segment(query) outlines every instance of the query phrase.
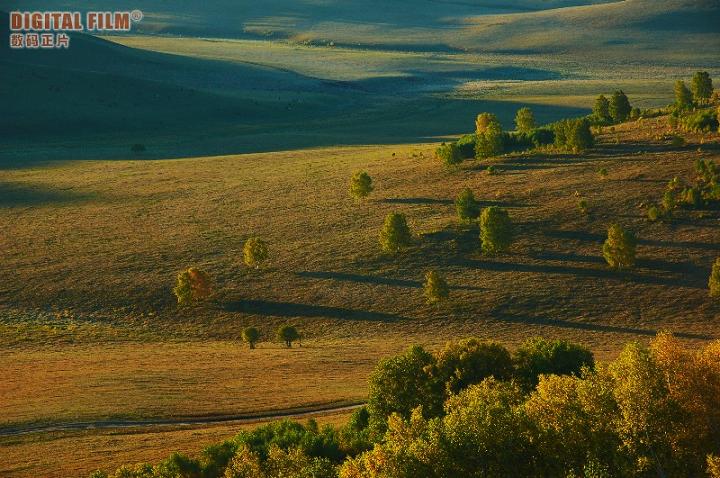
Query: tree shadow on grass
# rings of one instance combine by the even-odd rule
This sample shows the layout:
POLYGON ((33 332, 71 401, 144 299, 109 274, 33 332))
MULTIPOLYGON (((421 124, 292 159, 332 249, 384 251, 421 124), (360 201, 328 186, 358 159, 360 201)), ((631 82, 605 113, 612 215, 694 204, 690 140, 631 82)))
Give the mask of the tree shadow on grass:
MULTIPOLYGON (((658 334, 658 330, 602 324, 581 322, 576 322, 540 317, 517 316, 506 314, 496 315, 495 318, 504 322, 550 326, 571 329, 598 332, 622 333, 647 336, 654 336, 658 334)), ((680 338, 710 340, 715 337, 705 334, 701 334, 681 332, 672 332, 675 336, 680 338)))
MULTIPOLYGON (((374 276, 339 272, 315 271, 303 271, 295 274, 301 277, 319 279, 324 279, 362 283, 378 285, 382 285, 413 288, 418 289, 423 287, 423 284, 419 281, 374 276)), ((486 289, 480 287, 457 285, 450 285, 450 289, 455 290, 481 291, 486 289)))
POLYGON ((394 314, 367 311, 328 306, 261 300, 239 300, 224 304, 223 308, 229 312, 239 312, 251 314, 266 315, 280 317, 323 317, 336 319, 389 322, 406 319, 394 314))
POLYGON ((454 201, 447 199, 416 197, 418 198, 388 198, 377 200, 381 203, 392 204, 399 204, 422 205, 424 204, 429 205, 438 204, 447 205, 454 204, 454 201))
MULTIPOLYGON (((602 257, 598 256, 550 251, 543 251, 531 255, 534 259, 559 261, 568 262, 576 262, 594 264, 606 266, 606 260, 602 257)), ((695 267, 691 262, 671 262, 662 260, 638 259, 636 263, 638 268, 669 272, 686 273, 694 272, 695 267)))
POLYGON ((597 279, 605 279, 644 284, 670 286, 679 286, 696 289, 706 289, 705 280, 697 277, 658 277, 653 275, 643 274, 633 271, 618 271, 607 269, 586 268, 564 265, 542 264, 533 264, 502 262, 489 260, 457 259, 456 264, 465 267, 496 272, 519 272, 568 275, 597 279))
POLYGON ((70 203, 93 199, 96 195, 84 193, 80 193, 67 189, 54 189, 42 184, 26 184, 7 182, 0 182, 0 207, 21 207, 38 206, 48 204, 70 203))
MULTIPOLYGON (((720 251, 720 244, 703 243, 691 241, 666 241, 646 239, 639 238, 638 245, 644 245, 675 248, 698 249, 712 251, 720 251)), ((607 235, 580 231, 550 230, 544 230, 543 235, 554 238, 593 242, 601 244, 605 241, 607 235)))

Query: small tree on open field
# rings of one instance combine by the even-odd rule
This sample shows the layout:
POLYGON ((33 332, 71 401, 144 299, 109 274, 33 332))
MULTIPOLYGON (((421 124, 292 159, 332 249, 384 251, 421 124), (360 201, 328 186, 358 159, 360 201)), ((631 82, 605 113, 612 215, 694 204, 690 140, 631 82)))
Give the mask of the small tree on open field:
POLYGON ((480 207, 471 189, 467 188, 460 192, 455 201, 455 203, 457 214, 460 220, 464 222, 468 222, 478 218, 480 211, 480 207))
POLYGON ((684 81, 680 80, 677 80, 674 85, 675 103, 675 107, 680 110, 686 110, 691 108, 693 101, 693 97, 691 92, 686 85, 684 81))
POLYGON ((480 159, 492 157, 502 154, 504 150, 503 139, 503 134, 501 126, 499 122, 495 121, 489 123, 482 133, 477 133, 476 145, 475 150, 476 158, 480 159))
POLYGON ((284 343, 288 348, 292 347, 292 343, 300 339, 300 334, 294 326, 288 325, 283 325, 278 328, 276 332, 276 336, 277 340, 284 343))
POLYGON ((692 79, 691 86, 694 99, 699 104, 707 104, 713 93, 713 87, 712 80, 707 72, 699 72, 701 71, 695 73, 692 79))
POLYGON ((426 274, 423 292, 428 304, 436 304, 448 298, 449 294, 449 287, 445 279, 436 271, 431 271, 426 274))
POLYGON ((511 245, 513 238, 513 229, 511 220, 507 211, 496 206, 491 206, 483 210, 480 219, 480 236, 483 252, 490 254, 500 253, 506 251, 511 245))
POLYGON ((257 268, 268 259, 269 255, 268 249, 266 244, 262 239, 253 236, 246 241, 243 248, 243 256, 244 262, 247 266, 257 268))
POLYGON ((590 127, 590 122, 585 118, 579 118, 575 119, 566 119, 558 122, 554 125, 555 139, 555 145, 559 148, 569 150, 576 153, 580 153, 589 148, 594 144, 594 139, 590 127))
POLYGON ((260 334, 257 328, 253 327, 248 327, 243 329, 242 333, 242 337, 243 341, 249 344, 250 349, 254 349, 256 344, 259 340, 260 334))
POLYGON ((391 213, 386 218, 379 238, 381 247, 384 252, 392 253, 396 253, 405 248, 410 246, 412 238, 411 233, 405 215, 400 213, 391 213))
POLYGON ((350 183, 350 193, 352 197, 359 200, 365 198, 372 192, 374 188, 372 183, 372 179, 368 173, 364 171, 357 171, 352 177, 350 183))
POLYGON ((622 90, 616 90, 613 94, 610 100, 609 113, 615 123, 624 122, 629 118, 632 108, 628 98, 622 90))
POLYGON ((208 298, 212 293, 212 289, 210 277, 205 271, 192 267, 183 271, 178 274, 175 287, 173 291, 177 299, 179 305, 184 306, 201 301, 208 298))
POLYGON ((532 111, 529 107, 523 107, 517 111, 515 118, 516 130, 522 132, 528 132, 535 128, 536 126, 534 115, 532 111))
POLYGON ((609 123, 612 119, 610 115, 610 102, 604 95, 600 95, 596 100, 593 109, 593 116, 599 121, 603 123, 609 123))
POLYGON ((610 267, 618 270, 632 268, 635 263, 636 248, 637 242, 635 235, 618 224, 612 224, 608 230, 608 237, 603 246, 603 256, 610 267))
POLYGON ((711 297, 720 297, 720 258, 718 258, 713 265, 711 273, 708 284, 711 297))
POLYGON ((495 123, 499 124, 499 121, 496 115, 491 113, 480 113, 477 117, 475 122, 476 128, 476 134, 479 135, 484 133, 487 129, 490 124, 495 123))
POLYGON ((436 149, 435 153, 435 157, 441 161, 442 161, 445 166, 451 167, 461 163, 463 160, 463 156, 461 150, 456 143, 443 143, 436 149))

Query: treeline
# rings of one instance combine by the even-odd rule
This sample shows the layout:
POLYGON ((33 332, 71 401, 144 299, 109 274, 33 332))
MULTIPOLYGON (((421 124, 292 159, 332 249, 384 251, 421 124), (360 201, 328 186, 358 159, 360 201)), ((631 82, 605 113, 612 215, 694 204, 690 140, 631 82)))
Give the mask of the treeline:
POLYGON ((615 361, 595 364, 591 353, 582 346, 563 341, 530 340, 511 353, 499 343, 472 339, 449 343, 434 354, 416 345, 399 355, 380 362, 370 378, 368 406, 358 409, 343 427, 319 426, 312 419, 306 424, 285 420, 242 432, 228 441, 207 447, 197 459, 176 453, 161 463, 120 467, 112 476, 98 470, 91 478, 278 478, 283 477, 324 478, 356 478, 553 477, 564 478, 720 476, 720 362, 720 341, 689 348, 671 335, 661 334, 648 345, 629 343, 615 361))

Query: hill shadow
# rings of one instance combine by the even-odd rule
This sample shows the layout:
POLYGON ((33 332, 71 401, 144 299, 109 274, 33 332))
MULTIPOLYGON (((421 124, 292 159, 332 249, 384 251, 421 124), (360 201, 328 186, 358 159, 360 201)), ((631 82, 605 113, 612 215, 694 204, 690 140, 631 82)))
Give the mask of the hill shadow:
POLYGON ((45 204, 50 204, 69 203, 89 200, 95 198, 96 194, 81 193, 75 192, 69 189, 56 189, 40 184, 30 185, 7 182, 0 182, 0 207, 22 207, 39 206, 45 204))
MULTIPOLYGON (((599 332, 621 333, 648 336, 656 336, 659 330, 649 329, 644 329, 632 327, 580 322, 574 322, 563 320, 540 317, 517 316, 506 314, 499 314, 494 317, 501 321, 522 324, 527 324, 547 326, 552 326, 562 328, 588 331, 599 332)), ((673 332, 674 336, 687 339, 711 340, 715 337, 705 334, 701 334, 682 332, 673 332)))
POLYGON ((223 309, 229 312, 235 312, 282 317, 322 317, 346 320, 392 322, 406 318, 397 315, 379 312, 375 312, 330 306, 314 305, 286 302, 259 300, 240 300, 229 302, 223 305, 223 309))
MULTIPOLYGON (((302 271, 295 274, 298 276, 308 278, 344 281, 377 285, 385 285, 390 286, 414 288, 418 289, 423 287, 423 284, 419 281, 383 277, 339 272, 317 271, 302 271)), ((448 285, 451 290, 460 290, 481 291, 486 289, 480 287, 457 285, 448 285)))

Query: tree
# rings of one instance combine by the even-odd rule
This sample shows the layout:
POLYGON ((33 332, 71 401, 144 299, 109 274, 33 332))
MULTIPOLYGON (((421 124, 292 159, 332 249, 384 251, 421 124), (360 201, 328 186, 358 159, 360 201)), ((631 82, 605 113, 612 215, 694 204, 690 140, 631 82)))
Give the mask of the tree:
POLYGON ((603 255, 610 267, 617 269, 624 269, 633 267, 635 263, 636 248, 637 242, 635 235, 630 231, 626 230, 621 226, 617 224, 612 224, 608 230, 608 237, 603 246, 603 255))
POLYGON ((513 235, 513 229, 511 221, 507 211, 496 206, 491 206, 483 210, 480 219, 480 236, 483 252, 490 254, 500 253, 506 251, 512 243, 513 235))
POLYGON ((693 97, 691 92, 686 85, 684 81, 680 80, 677 80, 674 85, 675 101, 675 105, 677 109, 682 110, 686 110, 692 108, 693 97))
POLYGON ((429 304, 436 304, 448 298, 449 294, 449 287, 445 279, 436 271, 430 271, 425 275, 424 294, 429 304))
POLYGON ((610 104, 608 99, 604 95, 600 95, 596 100, 593 109, 593 116, 601 122, 606 123, 610 122, 613 119, 610 115, 610 104))
POLYGON ((300 339, 300 335, 295 327, 288 325, 282 325, 277 329, 276 334, 277 341, 284 342, 288 348, 292 347, 292 343, 300 339))
POLYGON ((478 133, 476 141, 475 152, 478 159, 493 157, 502 154, 504 149, 503 140, 503 134, 500 122, 494 121, 489 123, 482 133, 478 133))
POLYGON ((249 344, 250 349, 255 349, 255 344, 259 341, 260 334, 257 328, 253 327, 248 327, 243 329, 242 333, 242 337, 243 341, 249 344))
POLYGON ((497 342, 491 341, 485 341, 475 338, 471 338, 453 342, 448 342, 436 355, 436 362, 432 375, 445 384, 446 396, 456 394, 474 384, 480 383, 487 378, 493 377, 498 380, 506 380, 511 378, 513 373, 513 365, 510 353, 504 346, 497 342))
POLYGON ((266 244, 262 239, 253 236, 246 241, 243 248, 243 254, 244 262, 247 266, 252 267, 259 268, 260 264, 268 259, 269 255, 268 249, 266 244))
POLYGON ((386 217, 383 228, 380 233, 380 244, 383 251, 390 253, 396 253, 411 245, 411 233, 405 215, 400 213, 391 213, 386 217))
POLYGON ((609 111, 610 115, 614 122, 618 123, 626 121, 629 117, 632 107, 627 97, 622 90, 616 90, 613 94, 610 100, 609 111))
POLYGON ((496 115, 491 113, 482 113, 477 116, 475 124, 476 124, 476 135, 480 135, 484 133, 490 124, 499 124, 499 121, 496 115))
POLYGON ((709 285, 710 295, 712 297, 720 297, 720 258, 718 258, 713 265, 708 285, 709 285))
POLYGON ((594 139, 590 127, 590 122, 585 118, 579 118, 575 119, 564 119, 554 124, 555 140, 555 145, 559 148, 566 149, 574 152, 579 153, 590 147, 594 144, 594 139))
POLYGON ((478 218, 480 211, 479 203, 477 202, 471 189, 466 188, 458 194, 455 203, 457 214, 460 220, 466 222, 471 221, 478 218))
POLYGON ((516 130, 522 132, 528 132, 535 128, 536 126, 534 115, 532 111, 529 107, 523 107, 517 111, 515 119, 516 130))
POLYGON ((362 199, 368 196, 372 192, 374 188, 372 184, 372 179, 367 172, 363 171, 359 171, 354 174, 351 179, 350 186, 350 192, 353 197, 357 199, 362 199))
POLYGON ((173 291, 177 299, 179 305, 184 306, 206 299, 212 294, 212 289, 210 277, 205 271, 192 267, 179 273, 177 277, 176 285, 173 291))
POLYGON ((518 349, 513 356, 515 367, 515 375, 519 383, 527 389, 532 389, 537 385, 540 375, 546 374, 565 375, 574 375, 579 376, 583 367, 594 367, 594 358, 590 350, 578 344, 562 340, 551 341, 537 337, 526 340, 518 349))
POLYGON ((697 71, 694 75, 691 83, 691 87, 694 99, 699 104, 707 104, 713 93, 713 87, 712 80, 707 72, 703 72, 697 71))
POLYGON ((436 158, 440 160, 447 166, 451 167, 457 165, 463 161, 463 156, 461 150, 456 143, 443 143, 436 149, 435 154, 436 158))

